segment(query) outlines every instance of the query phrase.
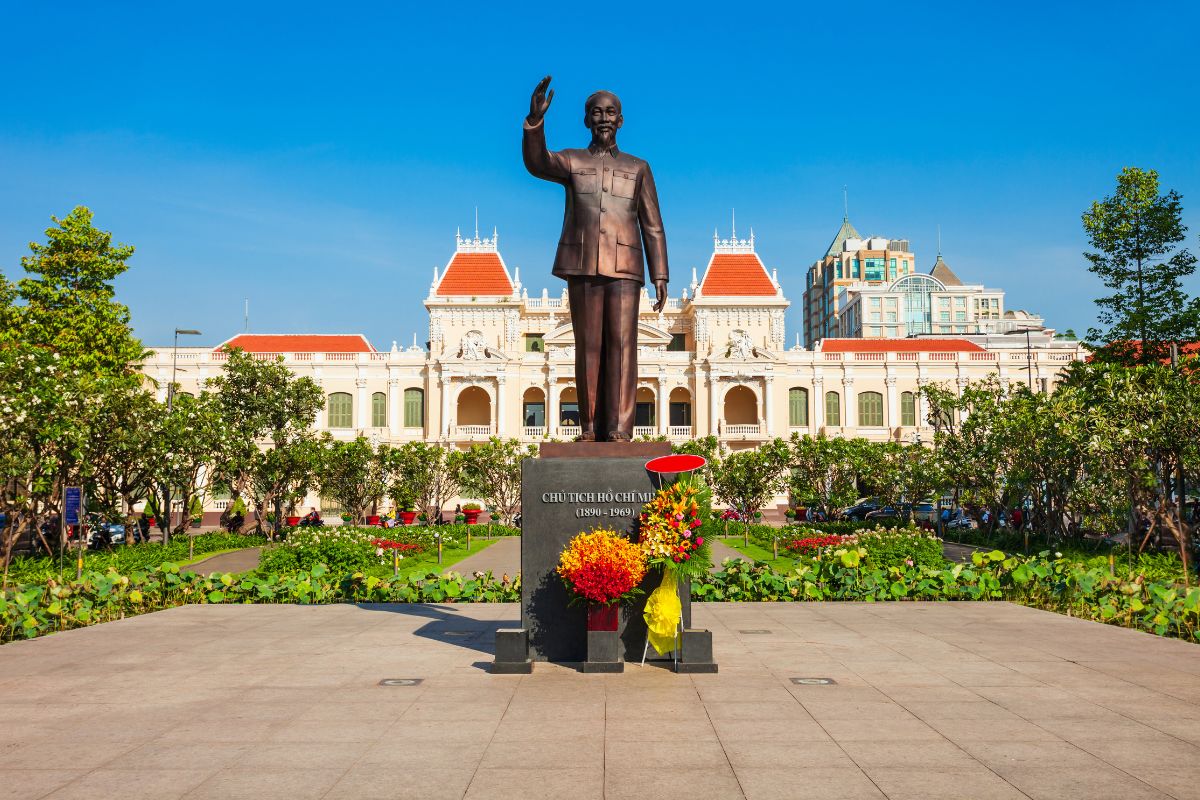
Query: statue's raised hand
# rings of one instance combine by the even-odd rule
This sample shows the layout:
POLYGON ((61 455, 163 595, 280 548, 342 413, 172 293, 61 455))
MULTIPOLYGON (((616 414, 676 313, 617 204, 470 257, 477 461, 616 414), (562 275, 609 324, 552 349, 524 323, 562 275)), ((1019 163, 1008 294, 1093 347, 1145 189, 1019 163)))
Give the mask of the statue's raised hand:
POLYGON ((546 76, 537 85, 532 95, 530 103, 530 111, 526 121, 531 125, 535 125, 541 122, 551 103, 554 95, 554 90, 546 91, 551 81, 551 76, 546 76))

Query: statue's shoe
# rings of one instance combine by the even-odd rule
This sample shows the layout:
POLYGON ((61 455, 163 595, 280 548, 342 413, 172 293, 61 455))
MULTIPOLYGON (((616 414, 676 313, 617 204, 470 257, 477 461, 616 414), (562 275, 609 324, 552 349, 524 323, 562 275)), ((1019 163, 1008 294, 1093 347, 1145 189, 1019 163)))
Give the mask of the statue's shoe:
POLYGON ((574 439, 574 441, 579 442, 592 442, 596 441, 596 437, 594 432, 588 431, 587 432, 583 432, 574 439))
POLYGON ((615 442, 628 442, 632 440, 630 436, 623 433, 618 432, 608 435, 608 441, 615 442))

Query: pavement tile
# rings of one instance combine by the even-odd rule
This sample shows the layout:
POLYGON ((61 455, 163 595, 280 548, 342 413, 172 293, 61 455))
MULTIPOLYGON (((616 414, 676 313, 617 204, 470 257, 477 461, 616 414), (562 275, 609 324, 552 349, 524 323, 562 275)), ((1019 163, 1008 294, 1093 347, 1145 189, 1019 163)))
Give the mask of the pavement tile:
POLYGON ((669 766, 648 768, 631 767, 606 771, 604 778, 604 800, 645 800, 649 798, 673 797, 682 794, 707 800, 741 800, 746 797, 738 780, 731 769, 701 768, 685 769, 669 766))
POLYGON ((306 770, 294 769, 283 770, 275 769, 250 768, 246 769, 225 769, 218 772, 184 795, 189 800, 229 800, 233 798, 252 798, 256 800, 315 800, 324 796, 345 773, 345 769, 306 770))
POLYGON ((201 783, 216 771, 214 767, 207 769, 162 769, 126 770, 98 769, 87 773, 76 780, 47 795, 47 800, 95 800, 99 798, 120 798, 124 800, 172 800, 183 797, 187 792, 201 783))
POLYGON ((36 800, 86 774, 85 770, 51 769, 10 769, 4 766, 0 771, 0 800, 36 800))
POLYGON ((532 770, 548 770, 568 765, 581 768, 594 766, 602 769, 605 761, 605 745, 602 740, 591 737, 579 736, 572 738, 561 738, 532 742, 517 740, 493 740, 486 749, 479 765, 481 769, 497 769, 527 767, 532 770))
POLYGON ((737 778, 747 800, 778 800, 783 797, 792 800, 881 800, 886 797, 863 771, 852 765, 848 767, 832 765, 824 768, 744 768, 736 770, 737 778))
POLYGON ((1102 767, 1084 770, 1049 766, 1027 767, 998 768, 997 772, 1006 780, 1034 800, 1167 800, 1168 795, 1141 781, 1111 767, 1102 767))
POLYGON ((873 719, 861 717, 854 719, 839 719, 822 721, 821 726, 826 733, 836 741, 937 741, 943 738, 939 731, 922 721, 912 717, 905 719, 873 719))
POLYGON ((1027 796, 994 773, 979 767, 964 769, 949 768, 939 765, 919 769, 896 767, 865 767, 866 774, 882 790, 889 800, 995 800, 1019 800, 1027 796))
POLYGON ((803 767, 831 767, 854 768, 854 763, 841 747, 831 741, 810 741, 799 743, 756 742, 736 740, 721 743, 727 758, 735 771, 758 769, 793 770, 803 767))
POLYGON ((52 765, 87 770, 103 766, 137 747, 140 742, 114 741, 97 738, 82 738, 76 740, 52 742, 37 742, 18 746, 5 752, 2 768, 6 770, 41 769, 52 765))
POLYGON ((548 768, 524 766, 503 768, 481 767, 475 774, 465 795, 466 800, 558 800, 569 797, 573 800, 601 800, 605 797, 604 784, 604 768, 602 762, 587 766, 577 766, 571 760, 561 762, 557 768, 548 768))
POLYGON ((917 741, 839 740, 838 744, 850 758, 861 768, 881 767, 940 768, 980 769, 980 763, 956 744, 944 739, 917 741))
POLYGON ((675 768, 714 769, 721 765, 728 771, 728 763, 721 745, 715 742, 683 740, 667 741, 645 741, 635 740, 606 741, 602 755, 605 762, 633 769, 650 768, 656 765, 668 765, 675 768))
POLYGON ((414 765, 402 767, 373 765, 359 765, 346 772, 323 797, 323 800, 461 800, 465 793, 474 773, 474 768, 438 768, 425 765, 414 765))

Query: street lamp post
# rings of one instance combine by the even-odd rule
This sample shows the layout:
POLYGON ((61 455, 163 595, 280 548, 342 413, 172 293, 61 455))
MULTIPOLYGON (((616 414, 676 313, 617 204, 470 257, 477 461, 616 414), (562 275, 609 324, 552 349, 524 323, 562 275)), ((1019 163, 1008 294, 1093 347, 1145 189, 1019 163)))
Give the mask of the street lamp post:
MULTIPOLYGON (((180 335, 201 335, 200 330, 175 328, 172 358, 172 370, 171 381, 168 387, 167 403, 169 416, 173 411, 173 399, 175 391, 177 367, 177 359, 178 339, 180 335)), ((165 498, 165 512, 166 524, 163 530, 163 544, 169 543, 170 535, 172 493, 169 480, 164 490, 165 498)))
POLYGON ((1027 378, 1029 387, 1031 392, 1033 391, 1032 362, 1031 333, 1045 330, 1045 326, 1037 326, 1033 327, 1024 327, 1008 331, 1003 335, 1017 335, 1024 334, 1026 339, 1027 367, 1027 378))

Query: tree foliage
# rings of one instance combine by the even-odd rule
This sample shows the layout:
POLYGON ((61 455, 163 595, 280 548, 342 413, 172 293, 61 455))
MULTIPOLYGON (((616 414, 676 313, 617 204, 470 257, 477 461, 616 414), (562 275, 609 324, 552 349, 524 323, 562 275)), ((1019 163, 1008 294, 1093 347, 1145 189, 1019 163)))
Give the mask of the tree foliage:
POLYGON ((464 454, 462 466, 462 489, 466 495, 482 499, 502 524, 510 525, 521 504, 521 476, 524 459, 537 456, 537 448, 532 445, 523 445, 515 439, 502 439, 492 436, 488 443, 474 446, 464 454))
POLYGON ((1129 364, 1166 360, 1170 343, 1194 342, 1200 335, 1200 300, 1186 296, 1180 280, 1194 273, 1197 259, 1185 248, 1176 249, 1184 240, 1187 229, 1182 222, 1181 196, 1173 190, 1160 194, 1158 172, 1128 166, 1118 176, 1115 194, 1095 203, 1083 215, 1083 228, 1094 251, 1084 254, 1092 271, 1113 294, 1096 299, 1101 329, 1089 329, 1088 338, 1097 358, 1129 364))

